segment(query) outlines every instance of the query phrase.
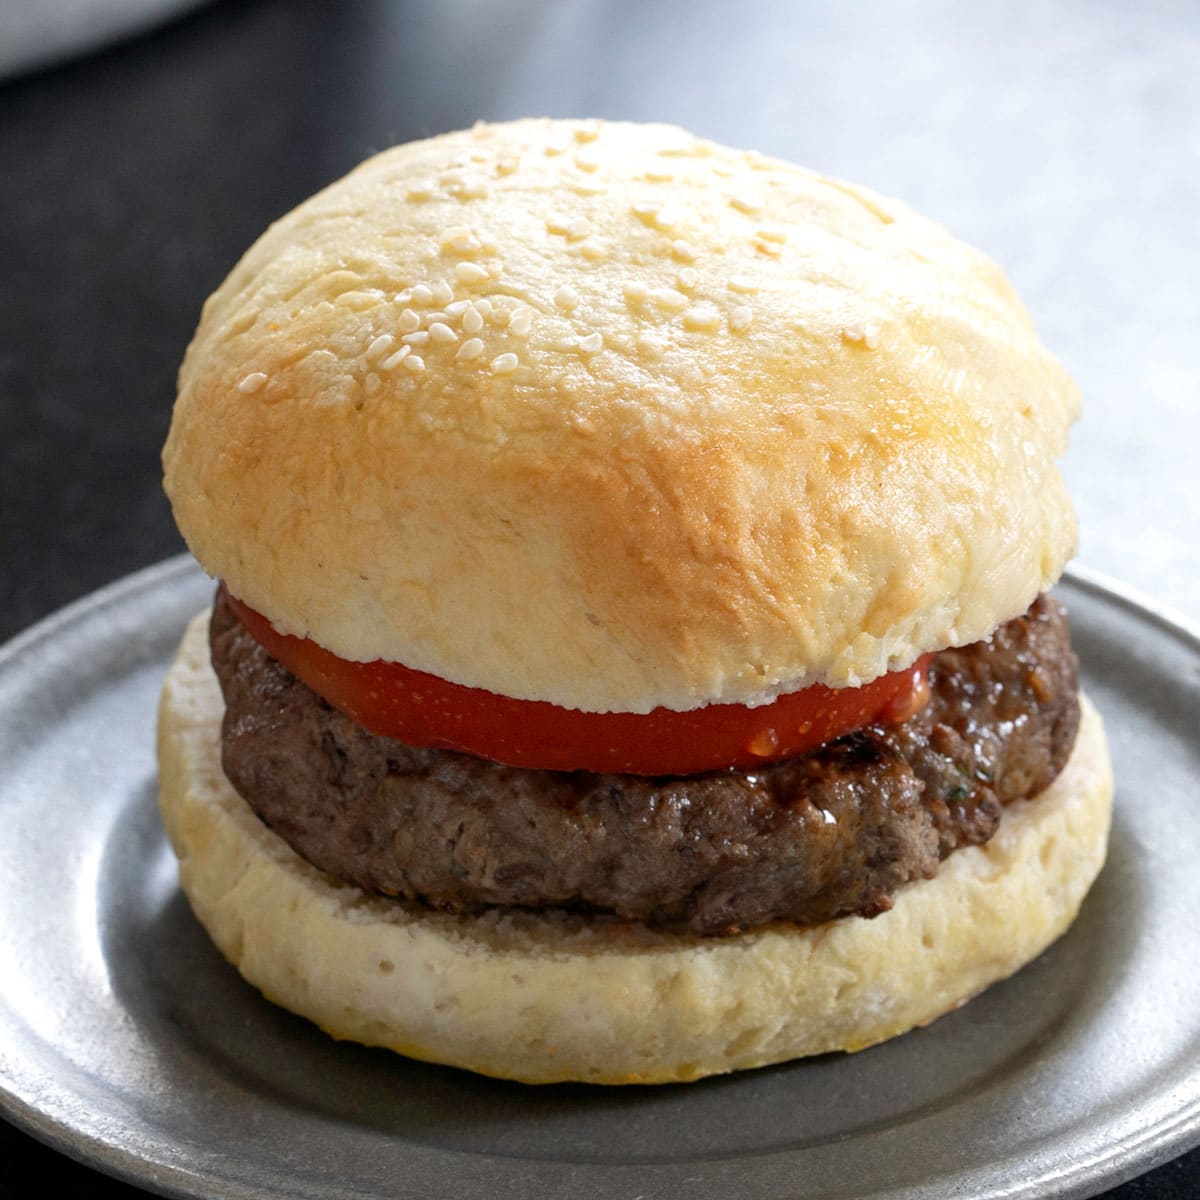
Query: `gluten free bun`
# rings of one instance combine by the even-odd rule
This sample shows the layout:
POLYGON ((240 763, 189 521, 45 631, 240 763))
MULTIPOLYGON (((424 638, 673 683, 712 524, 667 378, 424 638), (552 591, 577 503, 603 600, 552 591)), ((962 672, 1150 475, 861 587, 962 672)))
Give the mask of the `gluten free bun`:
POLYGON ((182 532, 203 566, 284 632, 308 636, 343 659, 389 659, 460 684, 591 711, 689 709, 713 702, 758 702, 816 681, 851 686, 910 663, 920 652, 982 639, 1053 583, 1074 546, 1074 522, 1056 467, 1078 399, 995 264, 896 202, 763 156, 726 149, 670 127, 539 120, 476 128, 384 152, 279 221, 251 249, 208 303, 185 362, 165 459, 166 485, 182 532))
POLYGON ((207 657, 205 616, 189 629, 164 688, 159 721, 160 804, 190 904, 220 950, 268 998, 313 1021, 329 1033, 424 1059, 527 1082, 645 1083, 679 1081, 836 1050, 857 1050, 931 1021, 1034 958, 1068 927, 1104 860, 1113 786, 1100 718, 1085 697, 1078 740, 1066 769, 1040 797, 1008 806, 997 835, 984 846, 960 849, 943 863, 937 877, 902 889, 892 910, 874 919, 850 918, 805 930, 779 924, 730 938, 710 939, 661 932, 611 919, 499 910, 482 917, 455 916, 367 895, 312 868, 260 822, 229 784, 220 767, 221 695, 207 657))

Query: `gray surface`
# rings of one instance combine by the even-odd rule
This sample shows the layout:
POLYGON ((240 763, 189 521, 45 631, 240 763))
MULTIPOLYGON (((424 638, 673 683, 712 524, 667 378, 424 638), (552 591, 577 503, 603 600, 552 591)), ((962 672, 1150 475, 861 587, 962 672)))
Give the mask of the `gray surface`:
POLYGON ((124 37, 136 35, 193 7, 204 0, 4 0, 0 7, 0 77, 59 62, 72 56, 88 52, 124 37))
POLYGON ((178 560, 114 587, 35 630, 0 655, 0 928, 0 1069, 7 1115, 69 1152, 167 1194, 222 1197, 443 1198, 668 1197, 987 1198, 1084 1197, 1200 1141, 1200 872, 1200 813, 1193 784, 1200 764, 1200 637, 1085 579, 1064 583, 1088 688, 1108 720, 1118 778, 1118 805, 1110 860, 1073 931, 1030 967, 931 1027, 854 1057, 837 1056, 680 1087, 616 1090, 508 1085, 329 1041, 305 1023, 267 1005, 212 950, 182 901, 154 808, 154 767, 148 735, 161 676, 185 619, 209 599, 209 586, 195 568, 178 560))

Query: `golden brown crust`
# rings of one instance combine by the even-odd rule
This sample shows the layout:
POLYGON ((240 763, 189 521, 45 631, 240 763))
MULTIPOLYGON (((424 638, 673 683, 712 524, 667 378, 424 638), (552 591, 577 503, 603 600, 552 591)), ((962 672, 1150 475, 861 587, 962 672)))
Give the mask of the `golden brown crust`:
POLYGON ((849 685, 909 662, 919 651, 980 639, 1054 581, 1073 548, 1074 522, 1056 467, 1078 399, 994 264, 896 202, 761 156, 729 150, 669 127, 530 120, 449 135, 384 152, 280 221, 255 245, 209 302, 180 375, 179 401, 164 457, 167 487, 182 531, 204 567, 288 632, 307 634, 346 659, 384 658, 507 695, 593 710, 689 709, 713 701, 757 701, 816 680, 849 685))
POLYGON ((665 934, 612 919, 496 911, 481 918, 459 917, 368 896, 311 868, 257 820, 226 780, 219 766, 220 692, 207 660, 203 616, 188 633, 164 689, 159 724, 160 802, 189 900, 221 951, 265 995, 341 1037, 387 1047, 404 1054, 527 1082, 578 1080, 605 1083, 680 1081, 839 1049, 856 1050, 930 1021, 1032 960, 1068 927, 1104 860, 1113 790, 1100 717, 1084 697, 1084 721, 1069 766, 1041 797, 1007 807, 999 832, 988 845, 958 850, 935 877, 902 890, 892 911, 872 920, 850 918, 808 930, 778 925, 728 939, 665 934))

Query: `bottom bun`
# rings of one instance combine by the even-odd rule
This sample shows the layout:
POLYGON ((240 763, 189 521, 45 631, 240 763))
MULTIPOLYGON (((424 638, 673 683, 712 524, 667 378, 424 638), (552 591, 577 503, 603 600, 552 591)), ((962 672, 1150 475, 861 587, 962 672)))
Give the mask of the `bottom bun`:
POLYGON ((853 917, 809 929, 777 924, 734 937, 710 939, 658 931, 609 917, 502 910, 462 917, 368 895, 313 868, 261 823, 228 783, 219 764, 222 697, 208 661, 205 615, 188 629, 163 691, 159 721, 160 805, 191 906, 221 952, 269 999, 317 1023, 329 1034, 493 1076, 529 1082, 648 1083, 682 1081, 837 1050, 856 1051, 933 1020, 1029 962, 1067 929, 1104 861, 1111 810, 1112 775, 1100 717, 1084 697, 1081 730, 1067 767, 1042 796, 1010 805, 993 840, 952 854, 934 879, 909 885, 896 896, 893 910, 871 920, 853 917))

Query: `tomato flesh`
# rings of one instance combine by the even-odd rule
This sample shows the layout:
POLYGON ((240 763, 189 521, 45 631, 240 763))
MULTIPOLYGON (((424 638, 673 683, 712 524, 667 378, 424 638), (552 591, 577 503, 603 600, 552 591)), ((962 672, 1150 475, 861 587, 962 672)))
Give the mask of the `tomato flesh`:
POLYGON ((225 592, 243 627, 276 659, 323 698, 370 731, 414 745, 459 751, 513 766, 564 771, 619 772, 651 776, 692 774, 731 767, 748 769, 812 750, 826 742, 874 722, 895 723, 919 709, 928 697, 927 655, 909 668, 888 674, 860 687, 834 689, 819 684, 782 696, 767 705, 715 704, 683 712, 659 708, 645 714, 583 712, 540 701, 518 700, 450 682, 382 659, 365 663, 343 660, 308 639, 280 634, 267 619, 225 592))

